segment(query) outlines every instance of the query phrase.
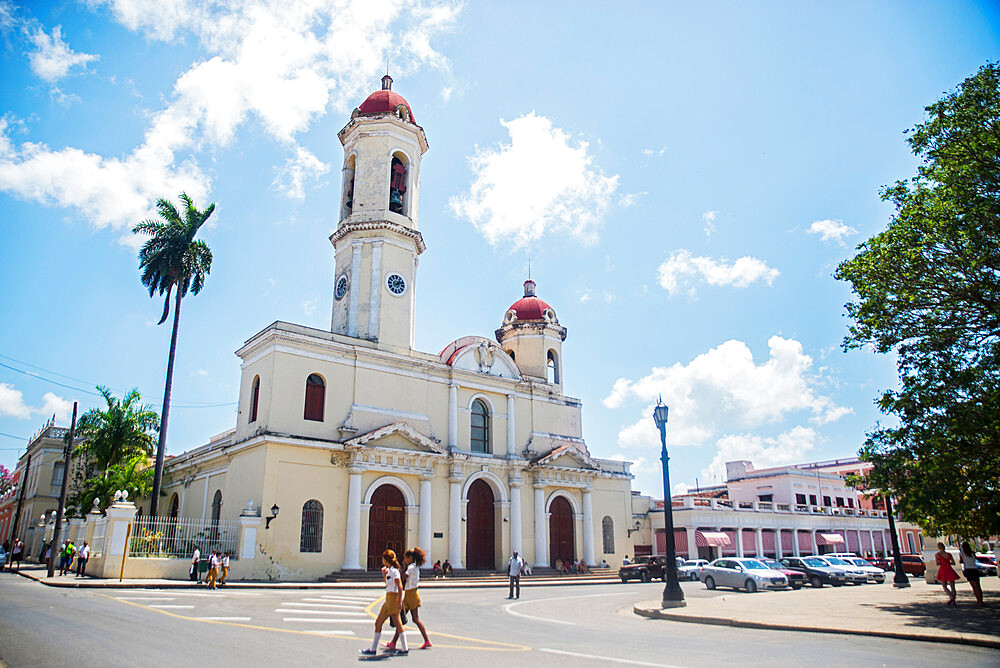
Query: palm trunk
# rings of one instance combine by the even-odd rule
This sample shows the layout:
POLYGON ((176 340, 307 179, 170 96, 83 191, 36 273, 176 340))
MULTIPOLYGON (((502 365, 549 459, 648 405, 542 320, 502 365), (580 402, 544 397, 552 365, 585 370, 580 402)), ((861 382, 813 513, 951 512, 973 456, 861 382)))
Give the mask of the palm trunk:
POLYGON ((177 340, 182 293, 178 285, 175 300, 174 317, 163 401, 154 475, 149 514, 152 518, 157 516, 158 505, 164 461, 171 392, 172 388, 172 380, 177 340))

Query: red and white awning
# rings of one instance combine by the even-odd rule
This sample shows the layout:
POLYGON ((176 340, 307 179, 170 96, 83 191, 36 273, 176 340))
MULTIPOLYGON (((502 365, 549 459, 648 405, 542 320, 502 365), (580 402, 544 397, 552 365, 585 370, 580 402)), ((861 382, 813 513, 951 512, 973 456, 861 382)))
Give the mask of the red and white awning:
POLYGON ((719 547, 732 545, 727 533, 721 532, 706 532, 696 531, 695 535, 696 541, 696 546, 701 547, 719 547))
POLYGON ((840 534, 822 533, 818 533, 816 537, 816 541, 818 545, 841 545, 845 543, 844 538, 840 534))

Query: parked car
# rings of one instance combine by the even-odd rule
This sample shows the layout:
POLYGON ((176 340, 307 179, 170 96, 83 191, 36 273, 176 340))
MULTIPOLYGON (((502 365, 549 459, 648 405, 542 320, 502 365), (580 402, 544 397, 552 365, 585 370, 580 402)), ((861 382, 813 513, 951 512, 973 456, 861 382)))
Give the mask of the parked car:
POLYGON ((997 567, 993 561, 993 556, 990 554, 988 559, 986 555, 982 555, 976 554, 976 562, 979 569, 984 575, 993 576, 997 575, 997 567))
POLYGON ((850 563, 843 559, 826 555, 810 555, 810 556, 824 561, 831 567, 841 570, 846 574, 846 583, 858 585, 867 583, 868 579, 868 575, 850 563))
MULTIPOLYGON (((921 556, 913 554, 902 554, 901 558, 903 565, 904 572, 910 575, 923 576, 926 570, 926 566, 921 556)), ((894 565, 892 557, 886 557, 873 560, 874 565, 888 571, 894 570, 894 565)))
POLYGON ((682 580, 687 579, 694 581, 698 581, 702 568, 710 562, 708 560, 700 559, 696 559, 694 560, 686 560, 682 566, 678 570, 678 578, 682 580))
POLYGON ((803 571, 812 587, 819 588, 826 584, 836 587, 843 586, 847 580, 846 574, 839 570, 831 567, 821 559, 808 557, 787 557, 780 560, 781 564, 789 569, 803 571))
POLYGON ((725 586, 737 589, 743 588, 749 593, 753 593, 761 589, 781 589, 789 585, 787 579, 782 573, 769 568, 759 560, 743 558, 720 558, 703 567, 700 577, 708 589, 714 589, 718 586, 725 586))
POLYGON ((864 559, 859 557, 844 557, 843 560, 851 564, 867 575, 868 579, 877 584, 882 584, 885 580, 885 571, 864 559))
POLYGON ((630 564, 620 567, 618 574, 623 583, 633 579, 638 579, 645 583, 655 578, 660 578, 665 580, 666 576, 665 569, 666 557, 658 556, 638 556, 630 564))
POLYGON ((0 571, 6 565, 8 556, 2 546, 0 546, 0 571))
POLYGON ((776 560, 765 558, 760 560, 767 566, 773 570, 780 572, 787 578, 789 587, 796 590, 800 589, 807 583, 808 579, 804 571, 791 569, 786 567, 776 560))

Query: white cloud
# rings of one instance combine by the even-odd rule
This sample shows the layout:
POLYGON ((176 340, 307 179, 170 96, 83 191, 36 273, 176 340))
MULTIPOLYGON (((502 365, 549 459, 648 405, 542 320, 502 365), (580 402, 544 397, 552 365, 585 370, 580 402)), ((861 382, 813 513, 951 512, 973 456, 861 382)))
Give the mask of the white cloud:
POLYGON ((686 494, 691 490, 691 486, 683 482, 679 482, 672 485, 671 494, 673 496, 682 495, 686 494))
POLYGON ((319 299, 315 298, 310 300, 304 301, 302 303, 302 307, 304 312, 306 316, 312 316, 315 312, 317 308, 319 299))
POLYGON ((813 359, 804 353, 800 342, 775 335, 768 340, 769 358, 758 365, 745 342, 730 340, 698 356, 685 365, 678 363, 670 367, 654 367, 649 374, 636 380, 619 378, 603 402, 607 408, 618 408, 632 398, 644 403, 639 419, 619 432, 618 443, 625 447, 658 446, 659 436, 651 417, 653 405, 660 396, 670 408, 668 442, 681 446, 702 445, 721 434, 737 432, 775 424, 795 415, 808 415, 813 422, 820 424, 837 420, 849 411, 821 392, 824 379, 812 373, 813 359))
POLYGON ((710 257, 694 256, 687 249, 680 249, 671 253, 658 269, 659 284, 672 296, 686 288, 686 292, 692 296, 696 293, 694 286, 690 285, 688 279, 699 279, 710 285, 744 288, 758 281, 762 281, 771 286, 779 275, 779 271, 770 267, 762 260, 748 256, 741 257, 731 264, 724 258, 716 259, 710 257))
POLYGON ((296 198, 309 180, 322 171, 321 162, 310 153, 302 154, 296 140, 331 109, 347 113, 373 88, 389 54, 405 64, 398 74, 407 74, 425 66, 446 68, 446 59, 431 46, 433 38, 453 25, 460 6, 452 2, 316 0, 308 3, 286 3, 252 0, 241 2, 190 0, 94 0, 95 5, 107 7, 118 22, 152 40, 175 41, 182 37, 200 42, 201 50, 193 64, 177 78, 163 108, 153 113, 142 143, 126 156, 104 156, 71 148, 53 148, 29 141, 15 147, 5 132, 0 137, 0 190, 46 204, 80 209, 96 227, 125 228, 147 216, 157 197, 173 197, 184 189, 200 203, 207 199, 212 183, 198 167, 194 153, 226 146, 248 120, 255 120, 294 155, 278 185, 296 198))
POLYGON ((58 421, 65 423, 69 421, 72 403, 50 392, 44 394, 42 398, 42 405, 38 407, 31 407, 25 403, 23 393, 12 385, 7 383, 0 383, 0 416, 11 417, 19 419, 30 419, 33 415, 50 416, 54 414, 58 421))
POLYGON ((442 87, 441 93, 442 101, 447 102, 449 101, 454 91, 454 87, 442 87))
POLYGON ((314 154, 302 147, 298 147, 295 156, 288 159, 285 164, 278 172, 274 184, 277 189, 290 198, 302 200, 305 195, 305 181, 316 181, 330 170, 330 165, 319 160, 314 154))
POLYGON ((714 222, 717 216, 718 211, 708 210, 703 213, 702 216, 706 237, 710 237, 713 232, 714 232, 715 228, 714 222))
POLYGON ((651 148, 644 148, 642 151, 642 155, 647 157, 651 157, 655 156, 659 157, 664 155, 667 149, 665 147, 658 150, 651 148))
POLYGON ((814 448, 818 436, 813 429, 797 426, 772 438, 759 436, 748 433, 724 436, 716 442, 717 451, 709 466, 701 472, 706 479, 724 481, 726 477, 725 463, 729 461, 748 460, 752 462, 755 468, 762 468, 794 464, 803 461, 807 453, 814 448))
POLYGON ((584 304, 589 302, 592 298, 592 296, 590 292, 586 292, 579 298, 579 302, 584 304))
POLYGON ((838 219, 815 220, 808 229, 808 233, 813 234, 821 234, 821 241, 828 241, 833 240, 844 246, 844 239, 849 236, 857 233, 856 229, 843 223, 843 221, 838 219))
POLYGON ((509 240, 515 247, 523 247, 549 233, 564 233, 584 243, 595 242, 605 214, 613 202, 619 179, 618 175, 608 176, 593 164, 588 142, 573 140, 569 134, 553 125, 551 120, 533 112, 510 121, 500 121, 509 134, 511 143, 476 150, 469 162, 475 176, 468 192, 450 199, 449 204, 455 215, 471 222, 491 245, 509 240))
POLYGON ((29 60, 31 68, 37 76, 50 83, 54 83, 61 78, 66 76, 73 67, 85 67, 88 62, 99 60, 99 55, 75 52, 62 40, 61 27, 57 25, 52 31, 51 36, 40 27, 36 27, 28 33, 28 38, 35 48, 29 55, 29 60))

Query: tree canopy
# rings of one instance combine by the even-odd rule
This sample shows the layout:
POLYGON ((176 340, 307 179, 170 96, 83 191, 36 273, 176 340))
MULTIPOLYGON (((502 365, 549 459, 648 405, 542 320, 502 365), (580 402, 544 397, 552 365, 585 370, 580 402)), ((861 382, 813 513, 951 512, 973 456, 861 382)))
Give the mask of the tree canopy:
POLYGON ((987 536, 1000 534, 1000 67, 991 62, 928 108, 925 120, 908 133, 907 143, 920 161, 916 176, 883 189, 882 198, 896 207, 887 229, 859 245, 857 256, 840 264, 834 276, 850 283, 856 298, 845 306, 852 321, 844 349, 868 347, 879 353, 895 352, 900 386, 883 393, 876 405, 899 422, 894 426, 877 425, 868 435, 860 456, 875 466, 864 485, 893 494, 901 516, 935 535, 987 536))

